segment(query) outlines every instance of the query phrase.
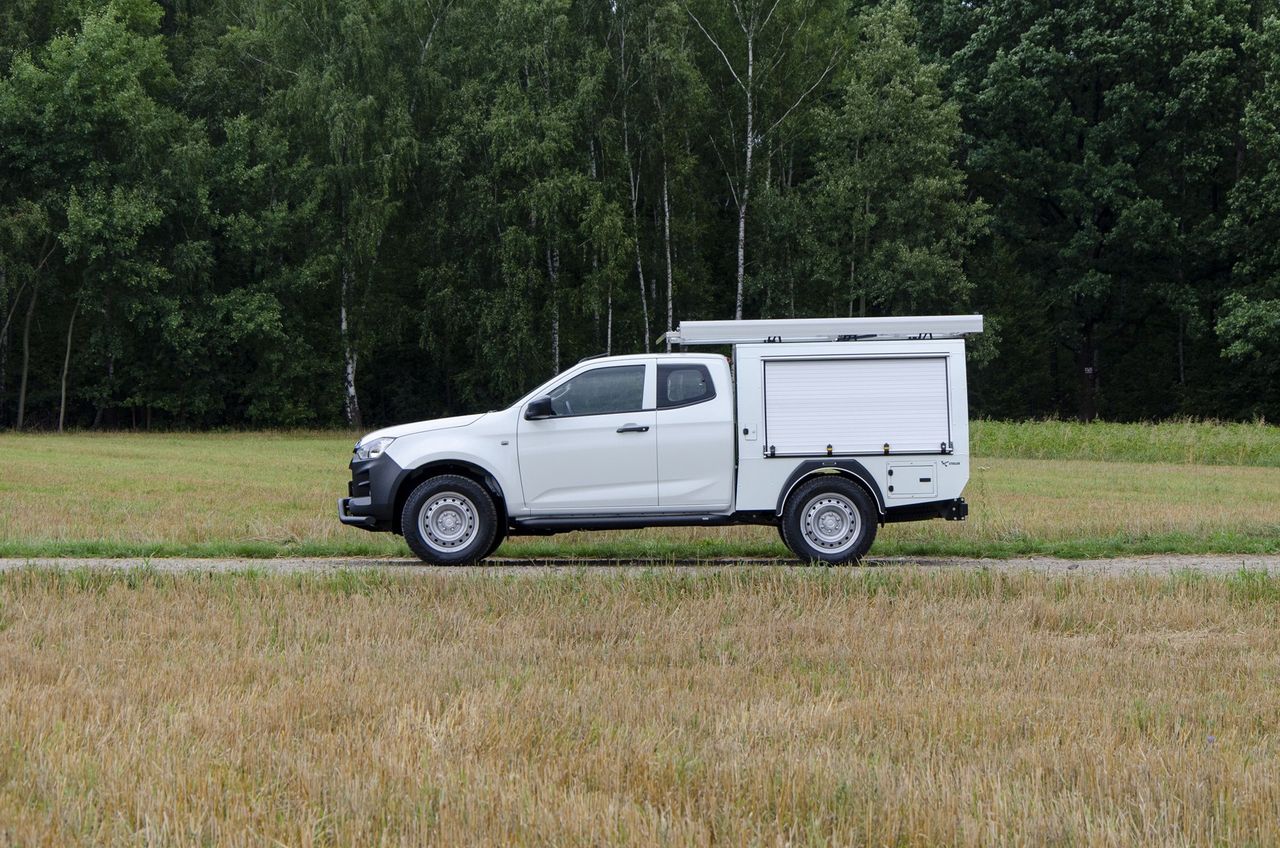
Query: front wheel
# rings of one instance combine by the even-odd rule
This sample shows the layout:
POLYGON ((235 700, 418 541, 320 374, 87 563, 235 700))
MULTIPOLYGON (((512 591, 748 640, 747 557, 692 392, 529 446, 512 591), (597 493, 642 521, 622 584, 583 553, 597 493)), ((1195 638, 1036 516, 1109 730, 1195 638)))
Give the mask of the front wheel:
POLYGON ((789 497, 783 512, 780 530, 784 541, 793 553, 803 561, 836 564, 858 561, 866 554, 876 536, 878 512, 871 498, 862 487, 843 477, 824 474, 800 486, 789 497))
POLYGON ((492 556, 505 540, 507 533, 507 528, 499 524, 495 531, 494 537, 481 559, 487 559, 492 556))
POLYGON ((403 534, 412 551, 423 561, 437 565, 469 565, 486 557, 497 534, 498 523, 497 510, 493 500, 483 487, 471 479, 457 475, 441 475, 426 480, 415 488, 406 501, 401 517, 403 534))

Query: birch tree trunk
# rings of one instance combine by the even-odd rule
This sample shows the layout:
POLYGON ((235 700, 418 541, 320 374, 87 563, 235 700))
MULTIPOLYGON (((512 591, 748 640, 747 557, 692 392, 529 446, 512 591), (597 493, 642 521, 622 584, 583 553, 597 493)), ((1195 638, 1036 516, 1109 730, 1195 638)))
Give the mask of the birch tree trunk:
POLYGON ((745 153, 745 161, 742 184, 739 194, 737 247, 737 270, 735 312, 735 319, 741 320, 743 316, 743 308, 745 273, 745 257, 746 227, 752 176, 754 140, 754 95, 753 86, 754 64, 754 38, 748 37, 747 42, 748 63, 745 86, 746 106, 746 120, 744 141, 745 153))
MULTIPOLYGON (((69 321, 60 387, 60 404, 58 422, 58 433, 64 432, 68 375, 71 355, 74 325, 80 304, 77 300, 69 321)), ((150 416, 150 410, 148 406, 148 423, 150 416)))
POLYGON ((644 345, 644 352, 650 352, 650 326, 648 308, 648 301, 639 234, 638 213, 639 178, 630 151, 628 100, 626 90, 629 83, 629 74, 626 53, 626 34, 625 23, 620 23, 620 68, 623 90, 621 101, 624 155, 627 162, 636 267, 640 290, 644 345))
MULTIPOLYGON (((870 219, 870 201, 871 195, 869 191, 864 195, 863 226, 863 255, 869 258, 869 251, 870 227, 868 223, 870 219)), ((859 304, 859 317, 866 317, 866 302, 867 296, 866 285, 860 286, 859 304)))
POLYGON ((551 351, 553 370, 553 375, 560 373, 560 326, 558 302, 558 288, 559 258, 558 249, 552 247, 549 242, 546 249, 546 257, 550 290, 551 326, 551 351))
MULTIPOLYGON (((670 223, 671 219, 669 195, 669 184, 667 163, 664 157, 663 166, 663 201, 664 223, 664 243, 666 263, 667 289, 667 314, 666 329, 669 334, 673 329, 673 270, 670 223)), ((666 351, 670 353, 671 345, 669 336, 666 340, 666 351)))
MULTIPOLYGON (((604 334, 604 353, 606 357, 613 352, 613 279, 611 274, 605 298, 604 334)), ((594 246, 591 250, 591 277, 599 282, 600 264, 600 251, 599 246, 594 246)), ((592 137, 589 143, 591 151, 591 179, 595 180, 599 175, 595 160, 595 141, 592 137)), ((600 333, 600 302, 595 300, 595 332, 600 333)))
POLYGON ((856 234, 855 237, 855 251, 851 256, 850 260, 849 283, 848 297, 849 295, 848 316, 853 318, 854 312, 854 306, 856 294, 856 234))
MULTIPOLYGON (((3 402, 7 387, 6 379, 7 371, 7 355, 8 321, 7 319, 0 333, 0 416, 3 416, 3 402)), ((7 271, 4 265, 0 265, 0 291, 5 292, 7 307, 7 271)), ((15 296, 15 304, 20 293, 15 296)))
MULTIPOLYGON (((13 303, 9 309, 3 326, 0 330, 0 395, 7 384, 5 380, 7 363, 7 341, 12 320, 21 303, 21 297, 28 282, 23 281, 18 287, 13 296, 13 303)), ((7 271, 0 266, 0 290, 7 279, 7 271)), ((33 304, 28 308, 35 308, 33 304)))
MULTIPOLYGON (((7 353, 9 333, 11 322, 21 302, 21 298, 27 282, 23 281, 14 293, 12 305, 9 309, 3 326, 0 330, 0 401, 7 390, 7 368, 8 364, 7 353)), ((7 279, 7 271, 0 266, 0 290, 2 290, 7 279)))
MULTIPOLYGON (((5 315, 4 324, 4 328, 0 328, 0 339, 9 338, 9 322, 12 322, 14 313, 17 313, 19 301, 22 301, 22 289, 27 287, 27 283, 23 283, 13 294, 13 306, 9 306, 9 313, 5 315)), ((5 271, 4 266, 0 264, 0 291, 4 291, 5 283, 9 281, 9 275, 5 271)), ((7 299, 4 304, 9 304, 7 299)))
POLYGON ((25 319, 22 342, 22 363, 15 429, 21 430, 24 424, 26 395, 29 375, 30 331, 38 296, 39 286, 37 281, 33 286, 25 319))
POLYGON ((348 315, 348 303, 352 286, 352 275, 348 267, 344 265, 341 278, 340 309, 340 331, 344 354, 344 401, 347 424, 357 430, 363 426, 356 386, 357 356, 348 315))
MULTIPOLYGON (((649 352, 650 323, 649 319, 646 283, 643 266, 638 223, 638 177, 628 154, 628 165, 629 179, 631 186, 631 211, 632 215, 636 270, 638 275, 643 326, 644 348, 645 352, 649 352)), ((624 128, 624 149, 628 146, 626 142, 626 131, 624 128)))

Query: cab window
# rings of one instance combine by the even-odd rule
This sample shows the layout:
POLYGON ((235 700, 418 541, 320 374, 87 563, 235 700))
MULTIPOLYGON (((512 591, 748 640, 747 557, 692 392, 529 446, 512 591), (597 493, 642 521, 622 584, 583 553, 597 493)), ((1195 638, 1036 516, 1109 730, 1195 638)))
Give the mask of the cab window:
POLYGON ((638 411, 642 409, 644 382, 644 364, 596 368, 578 375, 549 392, 553 409, 557 416, 577 416, 638 411))
POLYGON ((715 391, 707 366, 698 364, 663 364, 658 366, 658 408, 670 408, 699 403, 715 397, 715 391))

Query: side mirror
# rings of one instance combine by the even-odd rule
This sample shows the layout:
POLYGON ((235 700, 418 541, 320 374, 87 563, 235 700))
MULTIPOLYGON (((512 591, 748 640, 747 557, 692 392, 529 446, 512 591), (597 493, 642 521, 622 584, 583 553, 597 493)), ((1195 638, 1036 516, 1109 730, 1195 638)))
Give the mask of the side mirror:
POLYGON ((535 420, 555 417, 555 412, 552 405, 552 399, 548 396, 541 396, 530 402, 526 408, 524 417, 528 420, 535 420))

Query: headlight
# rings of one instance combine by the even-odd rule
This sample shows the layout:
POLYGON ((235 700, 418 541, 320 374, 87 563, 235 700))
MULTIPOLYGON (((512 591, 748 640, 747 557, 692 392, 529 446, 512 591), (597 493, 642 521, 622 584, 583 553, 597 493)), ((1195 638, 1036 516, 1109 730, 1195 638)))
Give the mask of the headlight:
POLYGON ((379 458, 392 443, 395 438, 385 437, 381 437, 357 445, 354 452, 356 460, 366 460, 379 458))

